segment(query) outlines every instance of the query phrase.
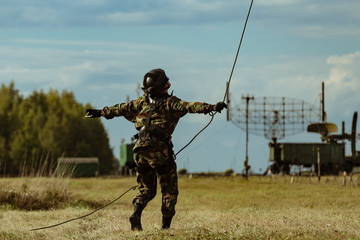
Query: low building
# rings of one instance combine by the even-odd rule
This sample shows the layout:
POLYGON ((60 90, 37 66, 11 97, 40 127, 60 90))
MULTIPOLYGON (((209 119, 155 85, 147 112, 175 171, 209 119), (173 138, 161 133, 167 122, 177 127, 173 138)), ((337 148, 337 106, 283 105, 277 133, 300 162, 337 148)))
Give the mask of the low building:
POLYGON ((98 175, 99 169, 99 161, 97 157, 77 158, 69 158, 61 157, 63 158, 58 158, 57 168, 57 172, 59 176, 85 177, 94 177, 98 175))

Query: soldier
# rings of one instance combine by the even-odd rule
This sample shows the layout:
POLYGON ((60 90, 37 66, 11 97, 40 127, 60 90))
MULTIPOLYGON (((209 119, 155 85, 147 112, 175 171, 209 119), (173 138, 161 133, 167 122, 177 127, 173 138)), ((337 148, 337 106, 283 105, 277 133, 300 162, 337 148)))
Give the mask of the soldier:
POLYGON ((157 187, 157 176, 161 187, 162 197, 162 228, 166 229, 170 227, 171 221, 175 213, 175 206, 177 201, 178 189, 177 169, 175 161, 171 136, 180 118, 189 113, 202 113, 206 114, 213 111, 220 112, 227 107, 225 103, 219 102, 215 105, 197 102, 185 102, 174 96, 168 94, 168 90, 171 85, 163 69, 154 69, 145 74, 143 81, 143 88, 144 94, 138 98, 132 101, 115 105, 111 107, 105 107, 101 110, 95 109, 86 109, 87 117, 104 117, 111 120, 114 117, 123 116, 128 120, 135 123, 135 127, 139 132, 134 136, 137 140, 133 149, 134 153, 134 161, 136 165, 137 179, 139 190, 133 201, 134 208, 134 212, 129 218, 132 230, 142 230, 141 219, 141 215, 148 202, 155 198, 157 187))

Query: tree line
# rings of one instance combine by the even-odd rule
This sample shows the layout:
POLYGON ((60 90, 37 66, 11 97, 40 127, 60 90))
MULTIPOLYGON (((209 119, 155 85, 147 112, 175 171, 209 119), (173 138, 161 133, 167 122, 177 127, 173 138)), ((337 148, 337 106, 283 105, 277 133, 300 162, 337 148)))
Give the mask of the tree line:
POLYGON ((42 91, 34 91, 26 97, 22 96, 16 88, 13 81, 7 86, 1 84, 0 95, 0 174, 5 176, 21 174, 27 174, 41 170, 45 172, 53 171, 59 157, 99 157, 99 174, 108 174, 113 170, 114 158, 107 133, 100 119, 84 119, 84 110, 92 107, 88 104, 84 105, 76 101, 73 93, 65 90, 61 92, 54 90, 49 90, 46 94, 42 91))

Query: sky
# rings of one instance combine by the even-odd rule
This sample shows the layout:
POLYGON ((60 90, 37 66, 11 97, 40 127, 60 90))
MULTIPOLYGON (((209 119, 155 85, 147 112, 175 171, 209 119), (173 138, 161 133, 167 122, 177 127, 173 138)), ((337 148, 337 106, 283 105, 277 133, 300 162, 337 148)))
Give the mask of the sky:
MULTIPOLYGON (((0 83, 7 85, 13 80, 17 89, 25 96, 36 90, 59 89, 73 91, 78 102, 89 103, 95 108, 114 105, 138 97, 138 87, 145 73, 154 68, 163 68, 170 80, 175 95, 183 100, 215 103, 223 99, 249 6, 251 1, 227 0, 79 0, 75 1, 61 0, 0 0, 0 83)), ((356 0, 255 0, 252 9, 230 86, 232 108, 241 103, 241 97, 247 94, 256 98, 265 97, 282 97, 303 100, 318 107, 321 88, 321 82, 325 82, 325 109, 327 113, 327 121, 335 123, 341 128, 341 122, 345 121, 346 129, 349 133, 353 112, 360 110, 360 1, 356 0)), ((191 172, 223 171, 231 167, 236 172, 242 172, 245 157, 245 131, 226 119, 226 113, 216 114, 213 122, 192 144, 178 155, 176 160, 179 168, 186 168, 191 172)), ((178 151, 210 120, 210 116, 199 114, 187 114, 180 121, 173 135, 174 151, 178 151)), ((119 146, 122 138, 128 143, 137 130, 122 117, 110 120, 102 120, 108 133, 115 156, 119 157, 119 146)), ((261 172, 269 166, 268 138, 249 134, 249 162, 254 172, 261 172)), ((320 141, 320 135, 304 132, 281 140, 295 142, 320 141)))

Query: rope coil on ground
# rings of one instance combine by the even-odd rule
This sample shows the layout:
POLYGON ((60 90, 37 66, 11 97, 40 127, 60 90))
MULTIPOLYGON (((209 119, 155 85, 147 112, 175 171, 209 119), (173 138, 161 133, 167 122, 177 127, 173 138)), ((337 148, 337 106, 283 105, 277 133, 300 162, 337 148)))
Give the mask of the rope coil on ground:
POLYGON ((135 185, 137 186, 133 186, 126 191, 118 197, 112 201, 108 203, 85 215, 71 219, 68 220, 60 223, 49 226, 32 229, 29 231, 34 231, 46 229, 55 227, 69 222, 74 221, 79 219, 84 218, 91 215, 96 212, 106 207, 120 199, 123 196, 131 190, 134 190, 139 186, 135 185))

